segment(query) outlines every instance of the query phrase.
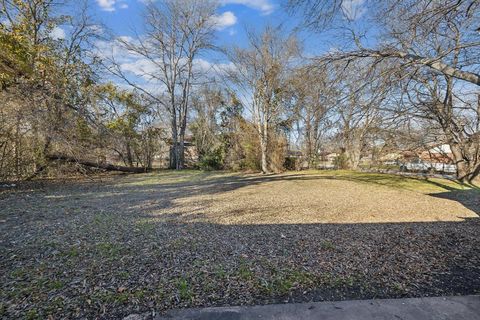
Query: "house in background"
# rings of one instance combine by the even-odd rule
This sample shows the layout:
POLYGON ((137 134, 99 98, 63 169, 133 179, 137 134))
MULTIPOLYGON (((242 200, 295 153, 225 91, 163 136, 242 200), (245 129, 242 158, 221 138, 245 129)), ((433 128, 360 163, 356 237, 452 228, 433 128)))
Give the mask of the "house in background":
POLYGON ((444 144, 432 146, 432 147, 428 149, 423 148, 412 151, 406 151, 402 153, 401 164, 401 169, 408 171, 432 171, 448 173, 456 173, 456 166, 453 160, 453 156, 449 145, 444 144))
POLYGON ((319 161, 317 167, 319 169, 335 169, 336 167, 336 161, 339 155, 338 153, 334 152, 323 152, 320 154, 319 161))
MULTIPOLYGON (((169 137, 169 139, 162 140, 159 150, 154 157, 154 167, 164 169, 171 168, 175 167, 173 152, 174 153, 173 141, 169 137)), ((193 143, 193 138, 188 137, 185 139, 184 146, 185 168, 194 168, 197 163, 199 159, 197 148, 194 142, 193 143)))
MULTIPOLYGON (((186 138, 184 142, 184 164, 185 168, 194 168, 196 164, 197 164, 199 160, 199 156, 197 148, 193 141, 193 139, 190 139, 186 138)), ((174 162, 175 156, 174 154, 175 150, 174 145, 172 141, 170 141, 169 146, 169 167, 171 168, 175 168, 175 164, 174 162)))
POLYGON ((420 158, 425 161, 439 163, 449 164, 453 164, 453 154, 452 154, 450 146, 447 144, 442 144, 425 151, 424 151, 420 154, 420 158))

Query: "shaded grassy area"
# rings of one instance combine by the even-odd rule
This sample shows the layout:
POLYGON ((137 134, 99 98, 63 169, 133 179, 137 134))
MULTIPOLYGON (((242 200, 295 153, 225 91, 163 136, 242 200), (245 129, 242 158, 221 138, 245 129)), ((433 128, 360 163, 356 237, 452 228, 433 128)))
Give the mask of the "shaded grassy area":
MULTIPOLYGON (((471 189, 480 190, 479 186, 463 184, 453 179, 420 177, 380 173, 374 173, 344 170, 308 170, 304 171, 292 171, 284 173, 280 175, 270 175, 283 177, 294 176, 305 176, 328 177, 334 179, 340 179, 355 182, 359 182, 378 185, 424 193, 424 194, 439 192, 459 190, 469 190, 471 189)), ((230 177, 234 178, 243 177, 241 178, 256 177, 256 174, 244 174, 228 172, 214 171, 184 170, 180 172, 167 170, 144 175, 138 175, 134 178, 129 179, 125 184, 135 186, 139 186, 165 184, 190 183, 203 182, 216 179, 222 180, 230 177)), ((267 182, 269 176, 264 176, 267 182)))
POLYGON ((261 175, 195 171, 177 172, 166 171, 152 174, 116 176, 102 181, 52 182, 22 186, 18 189, 0 194, 0 315, 5 318, 97 318, 114 319, 133 313, 151 313, 173 308, 199 306, 254 304, 292 301, 326 300, 480 293, 480 269, 479 234, 480 192, 476 189, 443 179, 417 179, 399 176, 341 171, 308 171, 266 176, 261 175))
POLYGON ((323 176, 330 176, 336 179, 344 179, 349 181, 360 182, 368 184, 375 184, 395 188, 408 190, 427 194, 440 192, 460 190, 468 190, 472 189, 479 190, 478 187, 471 185, 463 184, 455 180, 442 178, 432 178, 396 175, 392 174, 362 172, 342 170, 328 171, 316 171, 310 170, 303 173, 308 174, 313 174, 323 176))
POLYGON ((196 183, 204 181, 210 179, 221 178, 225 178, 229 176, 234 176, 239 174, 234 173, 222 172, 202 171, 198 170, 182 170, 181 172, 170 170, 163 170, 156 172, 133 176, 126 180, 124 184, 132 186, 164 185, 172 184, 187 183, 196 183))

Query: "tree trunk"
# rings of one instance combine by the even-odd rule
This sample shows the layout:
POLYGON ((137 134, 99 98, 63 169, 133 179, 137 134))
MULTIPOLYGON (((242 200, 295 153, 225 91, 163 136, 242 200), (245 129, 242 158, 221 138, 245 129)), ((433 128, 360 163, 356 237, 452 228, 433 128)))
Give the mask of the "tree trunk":
POLYGON ((127 165, 131 167, 133 167, 133 158, 130 144, 128 141, 126 144, 126 155, 127 165))
POLYGON ((78 160, 72 157, 61 155, 48 155, 46 158, 51 161, 63 161, 72 163, 76 163, 80 164, 84 166, 97 168, 102 169, 109 171, 116 171, 132 173, 143 173, 148 171, 148 168, 136 167, 130 167, 118 166, 110 164, 104 164, 88 161, 78 160))
POLYGON ((450 147, 452 152, 454 162, 457 168, 457 179, 461 182, 465 182, 472 183, 475 178, 479 176, 480 172, 480 161, 475 162, 474 155, 471 156, 472 159, 469 159, 464 156, 464 152, 462 152, 462 148, 456 143, 450 143, 450 147))
POLYGON ((180 140, 178 145, 177 148, 178 149, 177 156, 177 170, 181 170, 184 169, 185 165, 184 164, 184 160, 185 146, 184 137, 180 136, 180 140))
POLYGON ((360 161, 361 153, 361 139, 354 133, 349 130, 343 135, 343 153, 345 157, 345 161, 346 169, 353 170, 357 169, 360 161))
POLYGON ((307 150, 307 159, 309 167, 312 167, 313 163, 313 159, 312 132, 312 126, 311 122, 310 107, 309 109, 308 107, 307 112, 305 119, 305 131, 307 150))
POLYGON ((264 135, 263 135, 260 140, 261 152, 261 169, 263 174, 269 173, 268 162, 268 138, 264 135))
POLYGON ((472 182, 480 172, 480 157, 478 144, 480 143, 480 139, 475 134, 468 136, 461 126, 460 126, 454 121, 453 106, 453 85, 451 77, 447 77, 447 90, 445 98, 442 105, 443 109, 438 114, 439 121, 442 125, 443 130, 448 140, 450 147, 457 169, 457 179, 462 182, 472 183, 472 182))
POLYGON ((353 147, 351 148, 347 148, 346 153, 347 159, 348 169, 355 170, 357 170, 360 162, 360 152, 357 148, 353 147))
POLYGON ((15 174, 17 179, 19 179, 21 175, 20 162, 21 155, 20 154, 21 150, 20 139, 20 120, 18 116, 17 117, 15 133, 14 147, 15 165, 15 174))
MULTIPOLYGON (((177 112, 173 111, 171 116, 172 116, 171 122, 172 138, 172 145, 170 155, 170 168, 178 170, 179 168, 179 156, 178 139, 177 120, 176 113, 177 112)), ((174 108, 173 105, 172 108, 174 108)))
POLYGON ((186 119, 186 114, 187 110, 185 107, 183 116, 181 120, 180 134, 179 149, 179 165, 178 169, 183 169, 185 166, 185 142, 186 124, 187 126, 186 119))
POLYGON ((269 150, 268 145, 269 141, 268 137, 269 125, 267 119, 267 118, 264 113, 263 116, 263 122, 260 126, 260 138, 261 154, 261 165, 262 173, 266 174, 270 172, 269 163, 268 152, 269 150))

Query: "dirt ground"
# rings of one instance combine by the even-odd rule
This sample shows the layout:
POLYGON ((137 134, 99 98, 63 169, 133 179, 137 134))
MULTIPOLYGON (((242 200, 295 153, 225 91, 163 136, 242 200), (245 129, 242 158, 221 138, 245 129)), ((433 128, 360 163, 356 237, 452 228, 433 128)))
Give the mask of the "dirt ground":
POLYGON ((290 173, 266 176, 228 173, 188 171, 179 173, 166 171, 152 174, 111 176, 91 180, 35 182, 0 191, 0 316, 4 318, 54 319, 88 318, 117 319, 132 313, 141 313, 148 318, 170 308, 393 297, 470 294, 480 294, 480 221, 480 191, 441 179, 416 179, 390 175, 334 171, 290 173))

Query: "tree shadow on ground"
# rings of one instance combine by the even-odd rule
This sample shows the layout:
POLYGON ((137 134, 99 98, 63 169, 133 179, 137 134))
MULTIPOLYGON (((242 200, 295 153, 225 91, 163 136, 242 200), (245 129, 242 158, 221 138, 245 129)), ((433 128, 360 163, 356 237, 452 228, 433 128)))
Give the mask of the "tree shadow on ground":
POLYGON ((429 194, 433 197, 451 200, 461 203, 463 206, 479 215, 480 215, 480 191, 473 189, 468 190, 455 190, 446 192, 429 194))
MULTIPOLYGON (((100 208, 104 211, 122 211, 126 209, 141 210, 161 210, 178 205, 179 200, 201 195, 206 197, 201 203, 206 206, 215 200, 207 197, 253 186, 284 181, 302 182, 328 180, 349 181, 362 184, 409 190, 410 184, 415 183, 426 183, 438 188, 440 192, 427 194, 432 197, 456 201, 468 209, 478 214, 480 213, 480 189, 458 189, 466 187, 460 184, 446 184, 433 180, 381 174, 332 174, 325 172, 318 174, 277 174, 269 175, 247 174, 237 174, 219 175, 215 173, 198 172, 186 179, 178 180, 178 177, 185 178, 182 173, 168 173, 167 179, 163 174, 155 176, 149 175, 120 176, 99 185, 97 181, 81 182, 48 182, 43 184, 44 192, 51 194, 49 200, 52 204, 59 203, 65 203, 69 206, 75 206, 86 209, 91 208, 100 208), (147 183, 143 183, 146 178, 153 179, 147 183)), ((27 189, 18 191, 29 195, 33 185, 29 184, 27 189)), ((180 209, 176 211, 177 218, 181 215, 180 209)), ((60 218, 64 210, 58 210, 60 218)), ((43 215, 35 214, 38 219, 43 215)), ((42 193, 36 195, 42 197, 42 193)))
MULTIPOLYGON (((215 196, 249 186, 281 181, 346 180, 368 184, 389 186, 391 177, 340 177, 333 175, 313 175, 297 174, 262 176, 256 175, 214 176, 200 173, 194 181, 173 181, 166 183, 138 184, 143 178, 115 180, 101 184, 88 183, 48 185, 45 189, 7 194, 0 197, 0 252, 0 277, 2 305, 7 318, 22 318, 33 309, 42 319, 52 315, 56 318, 120 318, 131 313, 186 307, 376 298, 412 297, 438 295, 480 294, 480 219, 474 218, 462 221, 399 223, 280 223, 221 224, 210 222, 186 222, 185 213, 203 215, 204 210, 217 200, 215 196), (182 207, 181 200, 203 196, 191 206, 182 207), (151 211, 165 209, 160 218, 151 211), (58 301, 65 301, 61 308, 58 301)), ((478 194, 471 190, 453 190, 431 196, 451 197, 478 214, 478 194)), ((241 216, 240 208, 230 208, 221 214, 241 216)))
POLYGON ((480 294, 479 218, 458 222, 339 224, 295 224, 223 225, 211 223, 196 223, 141 221, 139 215, 88 226, 87 220, 75 219, 43 226, 43 230, 57 230, 48 234, 48 243, 40 230, 9 225, 9 231, 2 234, 0 247, 5 255, 0 265, 3 300, 7 318, 20 318, 32 309, 41 317, 71 318, 75 317, 117 319, 132 313, 159 311, 176 308, 342 300, 480 294), (61 309, 54 304, 60 298, 66 303, 61 309), (77 225, 63 233, 66 223, 77 225))

